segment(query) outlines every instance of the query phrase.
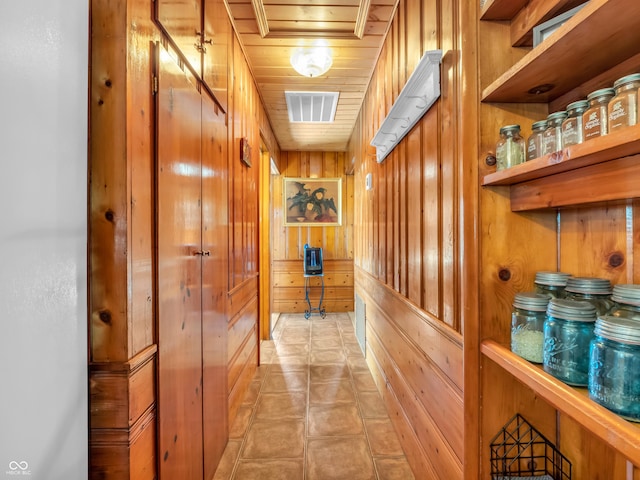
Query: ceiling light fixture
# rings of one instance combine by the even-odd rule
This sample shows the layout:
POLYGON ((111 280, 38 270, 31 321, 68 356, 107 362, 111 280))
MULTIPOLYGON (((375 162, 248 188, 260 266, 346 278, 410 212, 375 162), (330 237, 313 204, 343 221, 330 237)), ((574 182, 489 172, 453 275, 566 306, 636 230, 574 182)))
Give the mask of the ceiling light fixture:
POLYGON ((331 51, 326 47, 311 47, 309 48, 300 48, 296 50, 290 58, 291 64, 296 71, 301 75, 312 78, 313 77, 319 77, 328 71, 332 65, 332 60, 331 51))

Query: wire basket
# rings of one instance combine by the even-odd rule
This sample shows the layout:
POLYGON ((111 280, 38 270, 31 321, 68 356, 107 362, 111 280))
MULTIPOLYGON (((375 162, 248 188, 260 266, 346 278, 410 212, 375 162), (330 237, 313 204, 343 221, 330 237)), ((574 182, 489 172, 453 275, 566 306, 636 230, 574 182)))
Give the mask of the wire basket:
POLYGON ((491 480, 571 480, 571 464, 550 441, 528 423, 520 414, 516 414, 491 441, 491 480))

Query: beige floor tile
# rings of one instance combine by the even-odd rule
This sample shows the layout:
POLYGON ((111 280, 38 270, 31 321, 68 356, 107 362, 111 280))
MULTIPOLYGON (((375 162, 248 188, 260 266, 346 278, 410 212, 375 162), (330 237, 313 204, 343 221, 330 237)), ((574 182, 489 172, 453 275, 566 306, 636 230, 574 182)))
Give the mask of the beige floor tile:
POLYGON ((360 392, 364 392, 377 391, 377 387, 375 382, 370 372, 366 371, 358 371, 352 373, 356 390, 360 392))
POLYGON ((322 337, 318 338, 314 337, 311 341, 311 347, 312 351, 318 349, 335 349, 342 350, 342 340, 338 337, 322 337))
POLYGON ((353 343, 349 342, 344 342, 344 349, 345 353, 349 356, 359 356, 357 355, 363 356, 363 354, 362 350, 357 342, 353 343))
POLYGON ((373 461, 369 453, 365 437, 360 435, 351 437, 317 438, 309 438, 307 452, 307 480, 375 480, 373 461))
POLYGON ((354 355, 346 357, 352 372, 362 372, 364 371, 369 372, 368 364, 362 355, 354 355))
POLYGON ((263 393, 285 392, 298 391, 306 391, 308 387, 308 374, 307 370, 293 370, 280 373, 276 372, 271 372, 267 378, 265 378, 262 388, 263 393))
POLYGON ((239 439, 243 438, 247 431, 253 411, 253 406, 240 405, 237 415, 230 429, 229 436, 230 439, 239 439))
POLYGON ((214 480, 229 480, 233 471, 235 465, 242 445, 242 441, 238 441, 230 440, 227 444, 214 476, 214 480))
POLYGON ((252 424, 246 437, 245 445, 241 453, 241 459, 247 459, 303 458, 304 450, 304 430, 305 426, 303 420, 256 420, 252 424))
POLYGON ((357 408, 355 404, 337 404, 333 405, 310 405, 308 415, 308 435, 311 436, 357 435, 363 433, 363 424, 357 408))
POLYGON ((378 392, 374 392, 362 392, 358 393, 358 399, 360 406, 361 413, 364 418, 389 418, 384 404, 378 392))
POLYGON ((311 364, 315 365, 330 364, 346 364, 346 357, 342 351, 337 349, 314 349, 311 351, 310 358, 311 364))
POLYGON ((280 419, 284 420, 291 419, 301 419, 305 417, 307 408, 307 391, 293 391, 286 393, 268 393, 261 395, 256 407, 255 418, 260 420, 269 419, 280 419))
POLYGON ((414 480, 414 475, 405 457, 399 458, 374 458, 374 461, 378 475, 378 480, 414 480))
POLYGON ((233 480, 301 480, 304 478, 304 461, 301 459, 279 459, 277 460, 244 460, 240 461, 234 475, 233 480))
POLYGON ((309 401, 310 405, 321 404, 356 403, 356 398, 355 393, 351 383, 346 377, 341 380, 342 381, 325 383, 311 383, 309 389, 309 401))
POLYGON ((282 343, 276 347, 275 352, 279 357, 288 356, 301 356, 308 355, 309 351, 309 347, 308 343, 286 343, 282 344, 282 343))
POLYGON ((365 419, 364 421, 372 452, 374 456, 380 456, 384 455, 391 456, 400 456, 404 454, 390 419, 365 419))
POLYGON ((311 365, 309 369, 310 373, 310 383, 319 382, 323 382, 336 381, 350 378, 350 372, 348 366, 346 365, 311 365))
POLYGON ((242 405, 247 405, 252 406, 256 403, 260 390, 262 383, 260 379, 259 380, 255 380, 251 382, 244 397, 242 401, 242 405))

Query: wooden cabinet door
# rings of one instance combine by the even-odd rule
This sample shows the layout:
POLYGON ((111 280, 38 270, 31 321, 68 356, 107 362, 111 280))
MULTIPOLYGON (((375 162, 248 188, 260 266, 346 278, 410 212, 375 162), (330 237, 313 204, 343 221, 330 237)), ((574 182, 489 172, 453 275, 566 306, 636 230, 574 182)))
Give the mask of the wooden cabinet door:
POLYGON ((204 479, 213 478, 215 471, 228 440, 227 325, 226 307, 228 287, 228 235, 227 158, 227 131, 225 115, 207 94, 202 94, 202 229, 203 249, 206 254, 203 258, 202 284, 203 368, 204 479))
POLYGON ((204 30, 203 79, 213 93, 217 101, 222 107, 224 111, 228 112, 227 88, 228 82, 228 52, 231 31, 229 18, 223 0, 204 0, 204 30))
POLYGON ((156 20, 171 38, 186 60, 199 77, 202 73, 202 0, 156 0, 157 7, 156 14, 156 20))
POLYGON ((203 479, 202 392, 201 252, 201 105, 200 94, 184 73, 161 48, 158 77, 157 112, 157 274, 158 404, 159 471, 161 480, 179 480, 203 479))

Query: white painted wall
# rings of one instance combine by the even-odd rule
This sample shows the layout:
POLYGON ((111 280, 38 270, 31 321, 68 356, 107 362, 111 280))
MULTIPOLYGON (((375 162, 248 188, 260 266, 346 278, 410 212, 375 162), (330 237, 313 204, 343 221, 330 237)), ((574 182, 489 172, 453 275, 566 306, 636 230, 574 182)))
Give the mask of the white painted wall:
POLYGON ((87 184, 88 0, 0 0, 0 478, 21 478, 52 480, 86 479, 88 470, 87 325, 87 184))

